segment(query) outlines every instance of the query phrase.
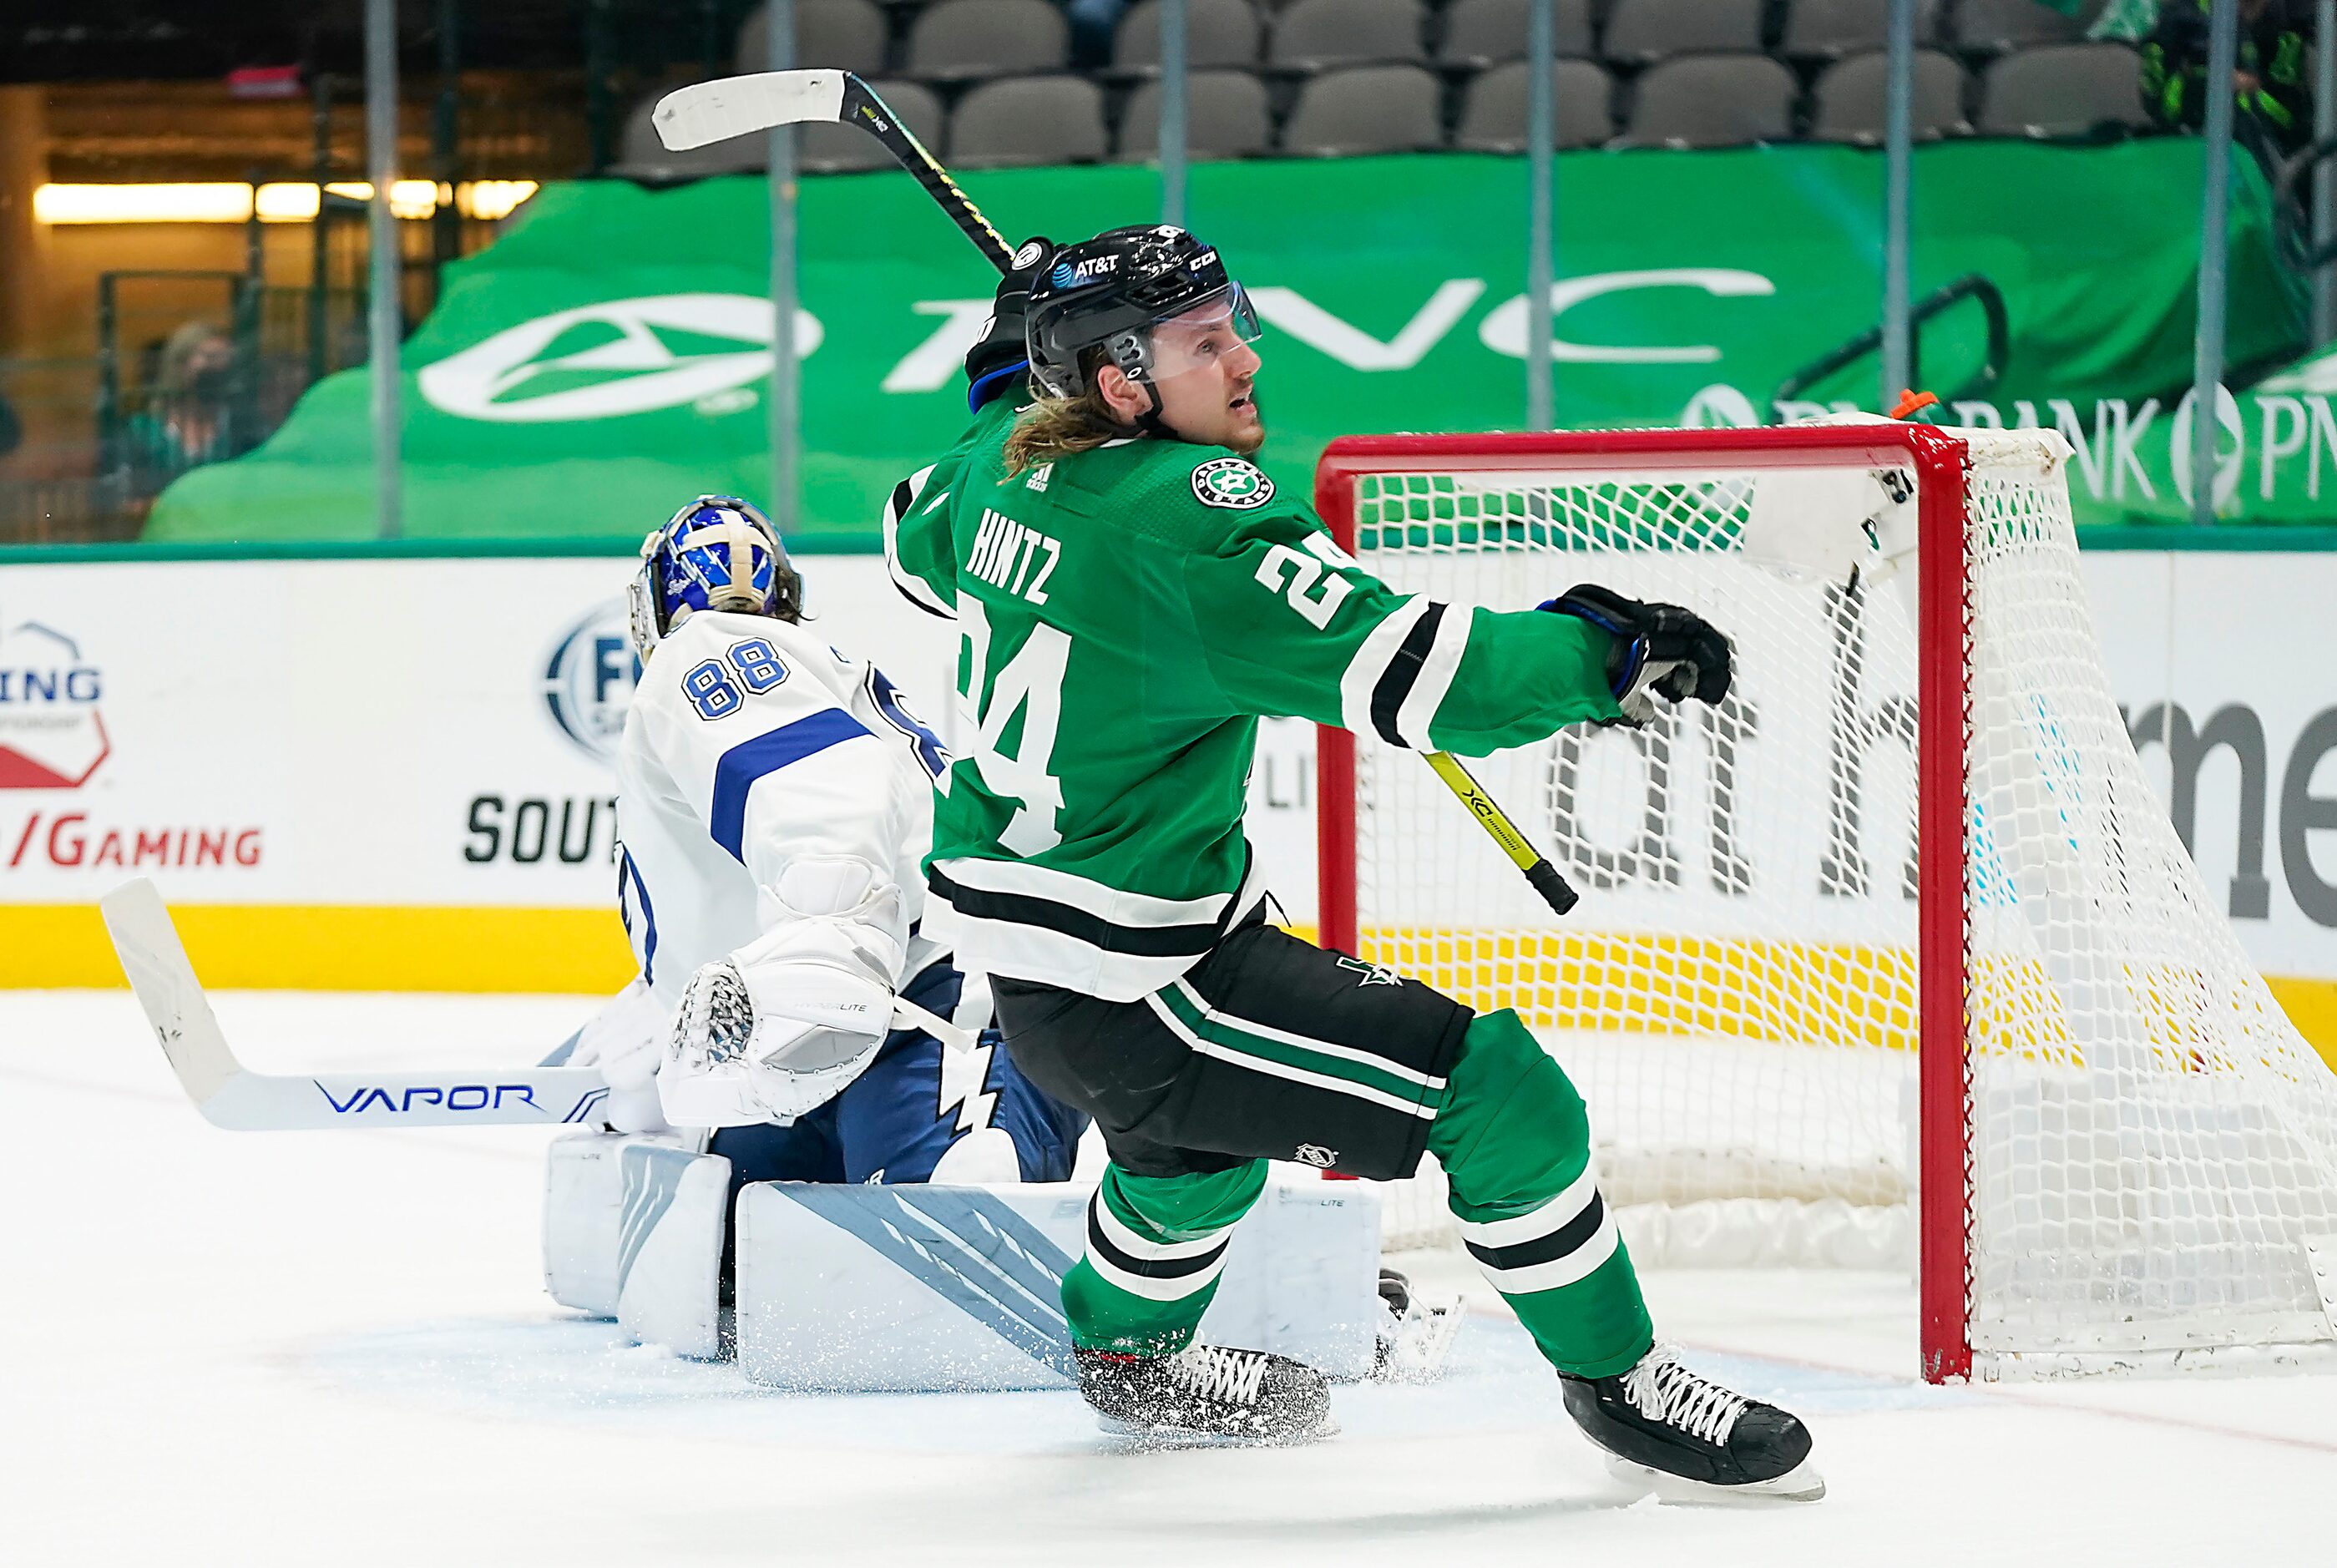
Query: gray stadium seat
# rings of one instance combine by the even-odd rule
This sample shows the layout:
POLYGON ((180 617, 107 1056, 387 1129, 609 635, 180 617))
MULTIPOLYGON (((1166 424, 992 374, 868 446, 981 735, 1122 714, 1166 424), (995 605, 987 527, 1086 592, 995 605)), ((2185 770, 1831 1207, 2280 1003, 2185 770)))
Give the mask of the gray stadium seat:
POLYGON ((1443 143, 1440 114, 1441 83, 1428 71, 1415 64, 1386 64, 1335 70, 1306 81, 1284 127, 1282 145, 1285 152, 1302 156, 1356 155, 1426 150, 1443 143))
MULTIPOLYGON (((800 168, 808 172, 840 172, 895 167, 891 155, 867 132, 851 125, 812 124, 802 127, 798 155, 800 168)), ((944 113, 934 92, 918 83, 904 81, 871 81, 870 86, 889 104, 907 129, 938 156, 944 144, 944 113)))
POLYGON ((1048 0, 942 0, 917 16, 909 34, 904 68, 907 74, 944 81, 1061 70, 1069 64, 1069 30, 1063 13, 1048 0))
MULTIPOLYGON (((1189 75, 1188 155, 1197 158, 1236 158, 1265 154, 1272 146, 1272 126, 1265 84, 1249 72, 1231 70, 1195 71, 1189 75)), ((1157 79, 1141 83, 1130 94, 1120 123, 1117 156, 1125 161, 1147 161, 1158 155, 1161 85, 1157 79)))
POLYGON ((1794 77, 1785 65, 1764 55, 1708 54, 1675 57, 1654 65, 1637 81, 1627 130, 1617 146, 1713 147, 1788 140, 1793 134, 1793 106, 1798 90, 1794 77))
POLYGON ((2086 23, 2035 0, 1958 0, 1954 15, 1955 41, 1967 53, 2000 53, 2016 49, 2081 41, 2086 23))
MULTIPOLYGON (((1189 69, 1252 66, 1259 60, 1265 22, 1252 0, 1188 0, 1187 54, 1189 69)), ((1160 58, 1160 0, 1140 0, 1121 19, 1114 34, 1112 67, 1120 72, 1157 72, 1160 58)))
MULTIPOLYGON (((1527 141, 1527 94, 1531 69, 1526 62, 1515 61, 1492 67, 1473 79, 1466 89, 1453 145, 1467 150, 1505 152, 1522 152, 1527 141)), ((1598 146, 1614 134, 1611 81, 1600 66, 1586 60, 1559 60, 1553 64, 1557 145, 1563 148, 1598 146)))
POLYGON ((1418 0, 1294 0, 1277 19, 1268 58, 1276 65, 1305 71, 1361 63, 1425 61, 1425 10, 1418 0))
MULTIPOLYGON (((1437 57, 1443 64, 1481 67, 1523 57, 1526 53, 1529 0, 1458 0, 1448 12, 1437 57)), ((1590 0, 1556 0, 1554 21, 1554 54, 1559 57, 1588 58, 1595 54, 1590 0)))
POLYGON ((1607 59, 1622 63, 1647 63, 1677 54, 1713 52, 1758 52, 1762 46, 1763 0, 1616 0, 1608 20, 1601 51, 1607 59))
POLYGON ((746 172, 763 173, 768 165, 767 138, 758 135, 741 136, 685 152, 668 152, 660 142, 651 118, 660 93, 652 93, 634 107, 628 116, 621 140, 619 159, 607 172, 612 175, 651 186, 677 184, 709 176, 746 172))
POLYGON ((997 79, 977 85, 958 103, 951 119, 948 157, 951 164, 971 167, 1066 163, 1102 160, 1109 149, 1100 87, 1083 77, 1058 75, 997 79))
MULTIPOLYGON (((1887 47, 1890 0, 1791 0, 1778 52, 1787 57, 1806 60, 1836 59, 1887 47)), ((1919 46, 1934 41, 1939 32, 1939 0, 1917 0, 1914 37, 1919 46)))
POLYGON ((2131 48, 2117 43, 2087 43, 2043 47, 2006 55, 1991 64, 1982 79, 1977 128, 1985 134, 2021 135, 2039 138, 2088 135, 2107 124, 2146 130, 2149 123, 2139 103, 2139 57, 2131 48))
MULTIPOLYGON (((1878 144, 1885 138, 1888 56, 1878 52, 1852 56, 1828 68, 1814 83, 1811 139, 1878 144)), ((1932 50, 1918 50, 1913 58, 1912 133, 1919 140, 1969 133, 1971 129, 1964 110, 1968 79, 1960 64, 1952 56, 1932 50)))
MULTIPOLYGON (((870 79, 884 71, 886 61, 888 23, 875 0, 796 0, 796 59, 800 65, 845 69, 870 79)), ((746 74, 768 69, 768 9, 760 6, 744 20, 736 39, 735 68, 746 74)))

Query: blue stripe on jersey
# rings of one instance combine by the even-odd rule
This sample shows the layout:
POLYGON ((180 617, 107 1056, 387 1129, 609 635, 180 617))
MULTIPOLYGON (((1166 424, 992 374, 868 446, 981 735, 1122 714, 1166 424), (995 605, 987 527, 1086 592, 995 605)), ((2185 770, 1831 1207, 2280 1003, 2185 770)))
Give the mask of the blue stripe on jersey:
POLYGON ((753 784, 767 775, 850 739, 868 736, 872 733, 848 712, 832 708, 757 737, 728 750, 717 762, 709 828, 714 841, 743 864, 742 841, 744 811, 753 784))
POLYGON ((656 919, 648 890, 629 851, 621 848, 619 871, 619 912, 629 938, 633 936, 633 922, 626 895, 629 888, 640 906, 642 926, 639 946, 644 983, 654 985, 654 963, 658 944, 656 919))
POLYGON ((938 779, 954 760, 934 731, 911 710, 882 671, 871 665, 865 686, 882 718, 913 742, 919 763, 932 779, 938 779))

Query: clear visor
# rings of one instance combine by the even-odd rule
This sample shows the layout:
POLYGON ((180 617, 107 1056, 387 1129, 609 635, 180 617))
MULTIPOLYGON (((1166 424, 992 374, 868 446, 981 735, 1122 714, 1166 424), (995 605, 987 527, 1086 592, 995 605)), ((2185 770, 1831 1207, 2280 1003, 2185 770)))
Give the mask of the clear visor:
POLYGON ((1261 337, 1261 327, 1248 298, 1240 285, 1235 284, 1223 295, 1156 324, 1149 332, 1150 373, 1157 380, 1216 365, 1261 337))

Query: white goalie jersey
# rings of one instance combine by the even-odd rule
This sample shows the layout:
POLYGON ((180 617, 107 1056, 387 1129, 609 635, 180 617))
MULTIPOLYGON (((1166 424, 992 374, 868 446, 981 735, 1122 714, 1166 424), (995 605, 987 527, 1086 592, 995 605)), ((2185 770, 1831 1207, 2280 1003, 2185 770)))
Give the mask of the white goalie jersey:
POLYGON ((894 992, 945 953, 917 933, 924 896, 918 863, 931 838, 933 781, 949 763, 939 741, 873 663, 846 658, 808 629, 768 617, 702 610, 668 633, 644 668, 626 720, 618 757, 621 912, 641 975, 582 1034, 573 1060, 598 1063, 619 1092, 647 1086, 691 976, 704 965, 727 959, 756 992, 760 981, 787 987, 811 973, 846 974, 894 992))

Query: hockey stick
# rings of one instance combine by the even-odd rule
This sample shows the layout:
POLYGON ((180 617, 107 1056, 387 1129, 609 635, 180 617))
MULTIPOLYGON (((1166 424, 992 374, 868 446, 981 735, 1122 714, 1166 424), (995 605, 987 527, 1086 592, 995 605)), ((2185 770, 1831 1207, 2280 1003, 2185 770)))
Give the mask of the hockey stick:
POLYGON ((1507 856, 1556 915, 1566 916, 1579 901, 1579 894, 1547 858, 1543 858, 1453 754, 1438 751, 1423 753, 1423 760, 1507 856))
MULTIPOLYGON (((651 118, 665 148, 679 152, 792 123, 853 123, 868 132, 905 168, 1001 274, 1013 267, 1015 252, 951 176, 870 87, 851 72, 815 69, 748 74, 687 85, 662 97, 651 118)), ((1579 896, 1549 860, 1538 853, 1495 802, 1449 752, 1424 753, 1430 766, 1517 867, 1553 911, 1562 916, 1576 905, 1579 896)))
POLYGON ((1012 250, 941 165, 876 93, 851 72, 819 69, 754 74, 691 84, 665 94, 652 113, 652 122, 665 148, 679 152, 792 123, 851 123, 871 133, 919 183, 1002 274, 1011 269, 1012 250))
POLYGON ((610 1093, 596 1068, 516 1066, 426 1073, 333 1073, 302 1076, 258 1073, 242 1067, 225 1040, 159 894, 151 881, 141 877, 116 888, 101 899, 101 912, 126 976, 179 1081, 206 1121, 233 1132, 506 1124, 546 1125, 586 1122, 610 1093))

